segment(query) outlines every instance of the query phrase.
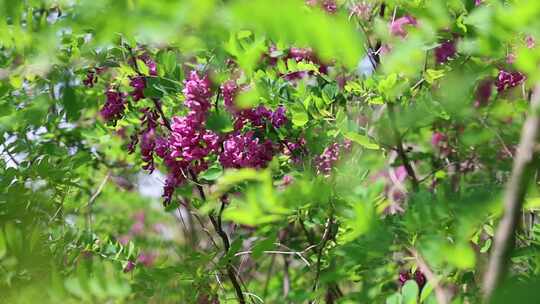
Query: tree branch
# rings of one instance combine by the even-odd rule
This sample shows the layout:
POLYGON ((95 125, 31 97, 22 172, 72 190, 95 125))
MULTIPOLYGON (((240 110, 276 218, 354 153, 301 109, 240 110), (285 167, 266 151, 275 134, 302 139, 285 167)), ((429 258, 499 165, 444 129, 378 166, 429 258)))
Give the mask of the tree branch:
POLYGON ((535 145, 539 136, 540 124, 540 84, 537 84, 532 97, 528 116, 522 128, 521 138, 519 144, 514 160, 511 176, 506 186, 506 192, 504 198, 504 214, 499 224, 495 235, 493 248, 483 282, 483 290, 485 302, 489 302, 495 290, 503 279, 507 271, 510 255, 514 247, 515 237, 515 232, 526 193, 529 184, 534 171, 535 145))
MULTIPOLYGON (((222 199, 220 209, 217 220, 213 214, 209 214, 209 217, 212 224, 217 233, 221 237, 224 247, 224 255, 227 256, 230 248, 230 242, 228 237, 221 225, 221 220, 223 209, 224 211, 225 203, 222 199)), ((242 290, 232 266, 230 258, 228 257, 226 268, 228 276, 235 290, 238 300, 240 304, 245 304, 246 302, 242 290)), ((206 201, 206 196, 202 187, 198 182, 196 174, 191 170, 189 172, 193 181, 194 181, 198 190, 199 194, 204 201, 206 201)))
POLYGON ((425 275, 427 279, 433 286, 435 293, 436 299, 439 304, 445 304, 450 303, 451 298, 451 294, 448 289, 443 287, 439 282, 440 281, 436 274, 435 275, 428 265, 420 254, 413 248, 409 248, 408 251, 412 254, 416 261, 419 268, 425 275))

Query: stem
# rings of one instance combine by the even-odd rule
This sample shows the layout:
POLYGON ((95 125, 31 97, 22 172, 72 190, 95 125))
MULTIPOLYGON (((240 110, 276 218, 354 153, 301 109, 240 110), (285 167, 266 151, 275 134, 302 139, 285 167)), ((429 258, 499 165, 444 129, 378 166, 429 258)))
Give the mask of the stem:
POLYGON ((397 152, 402 162, 411 181, 414 192, 418 192, 419 188, 419 182, 414 171, 412 167, 409 159, 403 147, 403 144, 401 136, 397 127, 395 113, 394 104, 388 102, 388 113, 391 127, 393 132, 396 145, 397 152))
MULTIPOLYGON (((220 201, 222 202, 220 209, 217 220, 213 214, 209 214, 209 217, 212 224, 217 233, 221 237, 224 247, 224 253, 226 257, 230 249, 230 242, 228 237, 221 225, 222 221, 222 213, 224 209, 225 205, 224 199, 220 201)), ((231 262, 230 258, 228 257, 226 268, 228 276, 235 290, 238 300, 240 304, 245 304, 246 302, 241 288, 233 268, 231 262)), ((198 182, 196 174, 191 170, 189 172, 192 178, 195 183, 198 190, 199 194, 204 201, 206 201, 206 196, 202 187, 198 182)))
POLYGON ((483 286, 484 298, 485 303, 489 302, 493 294, 506 274, 509 262, 510 255, 514 247, 515 237, 515 232, 524 200, 529 184, 534 172, 535 146, 539 136, 540 124, 540 84, 537 84, 532 97, 528 116, 523 126, 519 145, 514 160, 511 176, 506 186, 506 191, 504 199, 504 213, 498 227, 495 235, 493 249, 484 278, 483 286))
MULTIPOLYGON (((325 230, 323 234, 322 238, 319 244, 317 256, 316 274, 314 282, 313 289, 311 290, 315 291, 318 289, 319 281, 322 265, 322 255, 325 247, 328 241, 331 239, 332 235, 331 231, 333 223, 333 215, 331 215, 326 224, 325 230)), ((315 303, 313 300, 311 303, 315 303)))
MULTIPOLYGON (((171 127, 169 120, 168 120, 163 111, 159 99, 155 98, 150 99, 152 100, 162 119, 164 124, 167 128, 168 130, 172 130, 171 127)), ((132 48, 128 45, 125 46, 128 51, 130 55, 130 57, 133 62, 133 66, 135 71, 139 76, 140 77, 147 78, 140 70, 138 66, 137 60, 134 53, 132 48)))
POLYGON ((172 129, 169 121, 165 115, 162 109, 160 101, 156 98, 152 98, 152 100, 161 117, 166 128, 171 131, 172 129))

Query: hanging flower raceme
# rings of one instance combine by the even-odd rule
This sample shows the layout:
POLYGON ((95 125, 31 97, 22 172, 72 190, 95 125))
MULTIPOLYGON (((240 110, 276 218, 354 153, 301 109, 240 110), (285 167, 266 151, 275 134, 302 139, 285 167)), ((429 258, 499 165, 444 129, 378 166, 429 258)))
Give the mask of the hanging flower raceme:
POLYGON ((105 93, 106 97, 106 101, 104 105, 100 111, 100 115, 107 121, 112 121, 120 119, 122 117, 126 107, 126 95, 127 94, 110 89, 105 93))
POLYGON ((144 113, 142 121, 143 125, 145 125, 145 129, 142 131, 140 143, 142 159, 145 163, 143 169, 153 172, 154 168, 154 152, 156 144, 156 131, 158 115, 155 111, 152 111, 148 109, 144 109, 143 112, 144 113))
POLYGON ((219 149, 219 136, 215 133, 205 128, 207 113, 211 105, 209 100, 212 95, 208 78, 206 77, 201 78, 194 70, 184 82, 184 87, 183 91, 185 99, 184 104, 189 110, 188 114, 182 117, 176 116, 172 118, 170 136, 166 139, 157 139, 155 143, 155 150, 157 155, 164 159, 164 163, 169 168, 169 173, 165 182, 163 197, 165 198, 165 203, 170 202, 175 188, 183 183, 187 175, 191 173, 197 174, 205 170, 208 166, 205 158, 219 149))

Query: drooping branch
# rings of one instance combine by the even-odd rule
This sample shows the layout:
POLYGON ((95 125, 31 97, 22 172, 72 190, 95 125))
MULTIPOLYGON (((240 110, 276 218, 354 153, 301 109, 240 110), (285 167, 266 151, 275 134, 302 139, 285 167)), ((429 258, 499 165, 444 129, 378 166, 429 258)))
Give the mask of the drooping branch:
POLYGON ((515 235, 516 230, 527 189, 534 172, 535 148, 539 136, 540 124, 540 84, 537 84, 534 91, 531 101, 528 116, 523 126, 519 145, 514 160, 511 176, 506 186, 506 190, 504 198, 504 214, 498 226, 494 239, 493 249, 484 278, 483 284, 484 302, 489 302, 495 290, 503 279, 506 274, 511 253, 514 247, 515 235))

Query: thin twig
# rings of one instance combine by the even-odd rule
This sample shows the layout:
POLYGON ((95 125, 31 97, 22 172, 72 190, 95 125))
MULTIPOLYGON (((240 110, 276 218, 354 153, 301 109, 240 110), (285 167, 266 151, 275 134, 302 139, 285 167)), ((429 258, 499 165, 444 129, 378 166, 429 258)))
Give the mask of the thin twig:
POLYGON ((266 278, 263 291, 263 298, 266 298, 268 291, 269 283, 271 278, 272 272, 274 265, 276 257, 276 255, 272 255, 271 261, 266 275, 266 278))
MULTIPOLYGON (((268 251, 263 251, 263 253, 268 254, 272 254, 291 255, 295 255, 299 257, 306 265, 306 266, 310 267, 311 265, 308 260, 304 258, 300 252, 288 251, 270 250, 266 250, 268 251)), ((251 250, 247 250, 249 251, 243 251, 235 253, 235 256, 239 256, 252 254, 254 252, 251 250)))
POLYGON ((87 210, 86 217, 88 229, 90 227, 91 223, 91 217, 92 207, 94 202, 102 191, 106 183, 109 179, 111 175, 111 171, 107 171, 107 173, 92 196, 90 198, 86 206, 87 210))
POLYGON ((397 126, 395 113, 394 104, 390 102, 386 105, 388 105, 388 112, 390 123, 394 136, 397 152, 410 179, 412 184, 413 190, 416 193, 419 189, 419 182, 417 177, 412 166, 408 157, 403 147, 402 139, 397 126))
POLYGON ((528 116, 522 128, 521 137, 514 161, 511 176, 506 186, 506 190, 504 200, 504 213, 496 232, 492 252, 484 278, 483 285, 484 301, 489 302, 494 292, 506 274, 508 266, 510 255, 514 247, 515 236, 515 232, 523 204, 524 198, 535 169, 533 165, 535 160, 535 146, 539 136, 540 124, 540 84, 537 84, 531 101, 528 116))

